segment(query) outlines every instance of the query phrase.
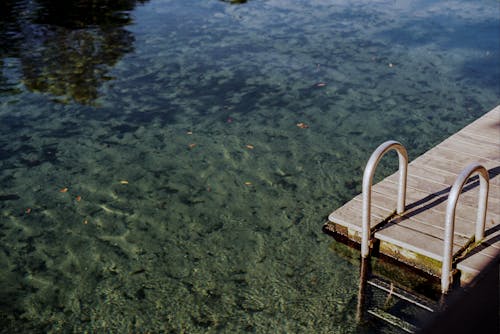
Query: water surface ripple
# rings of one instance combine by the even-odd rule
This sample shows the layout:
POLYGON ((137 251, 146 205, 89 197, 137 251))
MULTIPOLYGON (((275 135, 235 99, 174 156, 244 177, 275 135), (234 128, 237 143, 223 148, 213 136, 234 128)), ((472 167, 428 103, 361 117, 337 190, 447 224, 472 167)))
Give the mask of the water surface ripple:
MULTIPOLYGON (((360 191, 362 168, 373 149, 388 138, 400 141, 408 148, 411 160, 499 103, 500 94, 500 10, 497 1, 378 1, 272 0, 224 1, 164 0, 80 1, 9 0, 0 4, 0 211, 0 325, 2 332, 59 333, 365 333, 391 331, 371 326, 358 328, 355 324, 358 267, 331 251, 332 239, 320 232, 327 215, 360 191)), ((395 164, 383 163, 377 176, 387 175, 395 164)))

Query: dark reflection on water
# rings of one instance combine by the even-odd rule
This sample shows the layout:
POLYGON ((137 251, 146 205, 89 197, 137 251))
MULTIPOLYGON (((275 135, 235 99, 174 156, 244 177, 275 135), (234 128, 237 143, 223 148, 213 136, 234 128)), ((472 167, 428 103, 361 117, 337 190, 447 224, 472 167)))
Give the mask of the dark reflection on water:
POLYGON ((247 3, 247 0, 222 0, 220 1, 232 4, 243 4, 247 3))
POLYGON ((58 1, 38 0, 40 7, 37 13, 36 23, 60 26, 70 29, 85 29, 94 26, 98 26, 104 30, 111 28, 121 28, 126 25, 131 23, 132 21, 128 12, 134 9, 137 3, 145 3, 147 0, 120 0, 116 1, 98 0, 93 0, 89 1, 83 0, 58 1))
MULTIPOLYGON (((39 0, 34 2, 25 0, 19 1, 3 1, 0 7, 3 14, 0 20, 0 58, 11 57, 18 58, 22 65, 22 79, 25 86, 32 91, 54 94, 60 102, 75 101, 84 104, 92 104, 97 97, 100 85, 105 81, 109 80, 108 71, 124 54, 133 50, 134 36, 124 27, 132 22, 129 12, 139 3, 143 3, 147 0, 100 1, 96 0, 90 1, 77 0, 73 1, 55 1, 39 0)), ((1 86, 9 80, 0 71, 1 86)), ((12 89, 8 89, 8 93, 16 93, 12 89)), ((0 66, 5 66, 1 61, 0 66)))

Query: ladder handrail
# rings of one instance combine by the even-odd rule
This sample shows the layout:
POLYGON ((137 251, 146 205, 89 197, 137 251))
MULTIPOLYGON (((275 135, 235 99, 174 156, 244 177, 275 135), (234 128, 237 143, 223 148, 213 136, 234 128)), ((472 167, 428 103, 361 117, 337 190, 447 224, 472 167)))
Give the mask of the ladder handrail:
POLYGON ((458 199, 466 182, 475 174, 479 174, 480 184, 480 193, 479 191, 477 218, 475 234, 475 243, 481 241, 484 237, 485 224, 488 198, 489 184, 489 175, 487 169, 478 163, 471 163, 460 173, 452 187, 449 194, 446 212, 444 244, 441 280, 442 294, 447 293, 452 279, 452 264, 455 215, 458 199))
POLYGON ((408 163, 408 155, 404 146, 396 141, 391 140, 383 143, 373 152, 364 170, 362 191, 363 201, 362 226, 361 251, 362 258, 368 257, 369 253, 369 242, 371 231, 370 225, 371 205, 371 194, 373 178, 377 165, 384 154, 393 149, 397 151, 399 159, 399 183, 397 209, 396 213, 401 214, 405 209, 406 187, 408 163))

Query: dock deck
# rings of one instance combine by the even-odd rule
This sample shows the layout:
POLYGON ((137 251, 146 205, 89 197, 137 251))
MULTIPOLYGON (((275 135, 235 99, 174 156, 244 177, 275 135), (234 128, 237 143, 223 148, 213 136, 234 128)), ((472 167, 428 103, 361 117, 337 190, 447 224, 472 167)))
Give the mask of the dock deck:
MULTIPOLYGON (((375 226, 374 238, 379 252, 412 266, 439 276, 443 259, 443 242, 447 201, 448 194, 459 173, 470 163, 477 162, 484 166, 489 172, 489 197, 484 240, 480 245, 468 251, 463 252, 474 235, 478 202, 479 184, 478 178, 471 178, 460 195, 456 213, 453 252, 457 269, 461 272, 460 279, 462 283, 468 283, 490 262, 497 261, 500 254, 500 175, 500 109, 500 105, 483 116, 409 163, 407 185, 405 211, 400 215, 395 215, 399 173, 395 173, 372 187, 371 229, 375 226)), ((362 195, 360 194, 340 208, 329 215, 329 220, 324 227, 327 232, 341 234, 356 242, 360 242, 362 230, 362 195)))

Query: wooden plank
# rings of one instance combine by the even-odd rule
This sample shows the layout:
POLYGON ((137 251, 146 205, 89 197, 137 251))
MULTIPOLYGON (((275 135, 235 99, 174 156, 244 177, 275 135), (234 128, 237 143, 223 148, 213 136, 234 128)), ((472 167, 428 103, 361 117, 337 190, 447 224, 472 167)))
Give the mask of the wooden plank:
MULTIPOLYGON (((422 233, 418 233, 418 231, 414 229, 399 225, 396 223, 383 230, 375 233, 375 238, 388 242, 406 249, 426 256, 439 261, 442 261, 443 246, 442 239, 437 237, 422 233)), ((453 250, 454 254, 460 250, 460 246, 455 244, 454 245, 453 250)))
MULTIPOLYGON (((412 218, 416 220, 436 227, 444 230, 445 220, 445 208, 442 207, 446 204, 446 196, 437 196, 426 201, 420 201, 427 196, 424 193, 417 191, 408 192, 406 206, 408 208, 403 218, 412 218)), ((460 216, 456 220, 457 224, 455 230, 455 234, 463 236, 470 236, 474 231, 474 225, 467 220, 463 220, 460 216)), ((396 187, 397 185, 390 183, 385 183, 380 185, 378 189, 381 191, 383 186, 392 186, 396 187)), ((382 196, 386 196, 385 194, 381 194, 382 196)))
MULTIPOLYGON (((406 202, 407 210, 412 210, 416 207, 426 206, 430 209, 446 212, 447 202, 450 187, 446 187, 439 191, 430 194, 415 188, 410 187, 407 191, 406 202)), ((475 211, 478 205, 479 195, 479 190, 477 186, 476 188, 466 189, 466 191, 461 193, 458 202, 458 206, 464 208, 464 210, 475 211)), ((497 220, 500 218, 500 205, 495 205, 500 202, 500 187, 494 185, 490 185, 488 203, 488 213, 497 220)), ((373 191, 383 194, 388 197, 396 197, 398 184, 393 182, 382 182, 373 187, 373 191)), ((426 181, 418 181, 420 185, 426 181)), ((473 217, 471 214, 467 217, 473 217)))
POLYGON ((447 149, 439 149, 434 148, 429 151, 423 155, 415 159, 410 165, 420 163, 419 159, 444 159, 449 161, 453 161, 459 165, 462 169, 469 164, 473 162, 480 161, 483 165, 487 165, 491 167, 484 166, 487 168, 497 167, 496 161, 483 157, 479 157, 472 155, 464 153, 465 154, 458 154, 456 151, 447 149))
POLYGON ((495 259, 500 256, 500 225, 495 226, 497 227, 492 228, 488 231, 486 231, 486 235, 485 237, 479 246, 475 248, 469 253, 457 264, 457 268, 465 272, 472 273, 479 273, 487 264, 495 259))
MULTIPOLYGON (((424 202, 428 204, 437 201, 447 201, 449 193, 450 187, 443 186, 441 190, 431 193, 421 190, 416 186, 422 186, 426 182, 425 178, 424 180, 418 180, 414 183, 415 180, 408 180, 416 187, 409 186, 410 189, 407 190, 406 201, 407 207, 412 207, 419 203, 424 202)), ((479 187, 469 188, 466 187, 466 191, 461 193, 458 201, 460 205, 464 205, 469 209, 474 209, 478 206, 479 187)), ((373 191, 384 194, 389 197, 396 198, 398 185, 399 184, 386 180, 390 182, 384 182, 379 184, 375 187, 373 187, 373 191)), ((500 205, 500 187, 495 185, 490 185, 490 189, 488 199, 489 204, 493 210, 500 205)))
POLYGON ((498 146, 500 143, 500 138, 496 143, 486 139, 482 137, 475 136, 470 133, 466 132, 459 132, 449 138, 451 140, 457 141, 464 145, 468 145, 475 148, 482 149, 486 148, 493 151, 498 150, 498 146))
POLYGON ((499 250, 500 250, 500 224, 490 228, 485 231, 485 237, 482 242, 484 246, 485 245, 490 246, 499 250))
MULTIPOLYGON (((413 175, 409 174, 407 182, 407 194, 411 195, 412 192, 427 194, 427 196, 438 195, 448 195, 451 186, 438 182, 439 181, 451 181, 453 178, 443 174, 426 177, 427 174, 431 174, 432 170, 427 169, 422 171, 417 168, 409 168, 409 173, 412 172, 420 175, 413 175)), ((475 211, 477 207, 478 187, 472 189, 462 193, 459 199, 459 205, 457 208, 457 216, 461 216, 466 219, 474 221, 475 211)), ((493 220, 500 222, 500 217, 498 213, 498 209, 500 202, 500 188, 495 185, 491 185, 490 190, 489 205, 490 209, 488 213, 493 220)), ((388 181, 397 186, 398 180, 397 175, 393 174, 383 181, 388 181)), ((440 210, 446 211, 446 203, 440 207, 440 210)))
MULTIPOLYGON (((358 232, 362 232, 362 207, 357 204, 354 199, 339 209, 329 215, 329 221, 338 224, 345 226, 354 230, 358 232)), ((382 217, 381 215, 377 215, 378 212, 374 211, 371 214, 371 223, 373 227, 388 217, 382 217)))
POLYGON ((474 122, 465 127, 461 132, 472 133, 476 134, 489 139, 493 142, 499 142, 498 135, 500 131, 500 109, 497 105, 497 107, 474 122))
MULTIPOLYGON (((408 214, 404 216, 401 224, 406 226, 407 220, 411 221, 412 226, 428 233, 433 233, 442 238, 445 222, 445 210, 440 211, 434 210, 426 210, 420 213, 416 217, 412 217, 412 211, 419 209, 415 206, 408 214)), ((330 215, 330 221, 347 226, 357 231, 361 232, 362 210, 362 198, 358 196, 352 200, 349 206, 345 206, 343 210, 338 210, 330 215)), ((393 214, 395 210, 396 204, 395 196, 391 198, 374 191, 372 195, 371 224, 372 228, 393 214)), ((455 228, 455 238, 468 237, 474 234, 475 229, 475 225, 459 217, 458 216, 455 228)), ((442 205, 446 205, 444 201, 442 205)))
MULTIPOLYGON (((440 212, 436 210, 431 210, 425 209, 421 212, 419 212, 419 207, 417 206, 406 212, 403 218, 406 219, 411 219, 415 222, 421 224, 432 226, 434 228, 438 228, 444 231, 445 219, 445 214, 444 210, 440 212), (419 213, 416 215, 412 214, 415 211, 419 213)), ((456 236, 470 236, 474 231, 474 224, 461 224, 455 228, 455 232, 456 236)), ((376 192, 372 193, 373 201, 373 207, 376 207, 381 200, 379 200, 385 196, 376 192)), ((460 217, 459 220, 463 220, 460 217)))
POLYGON ((472 147, 468 145, 463 145, 456 141, 452 140, 448 140, 439 145, 433 154, 440 154, 445 151, 451 151, 455 153, 453 154, 460 155, 465 155, 470 156, 473 161, 481 158, 490 160, 494 162, 500 160, 499 152, 495 150, 480 149, 476 150, 472 147))
MULTIPOLYGON (((474 161, 465 161, 460 162, 456 160, 449 160, 442 157, 433 157, 425 155, 418 158, 418 163, 425 166, 429 168, 440 170, 446 170, 453 175, 458 176, 461 171, 470 163, 474 161)), ((495 185, 500 186, 500 166, 497 165, 488 160, 489 161, 485 161, 484 159, 480 159, 474 162, 476 162, 484 166, 489 172, 490 179, 490 183, 495 185)))
MULTIPOLYGON (((407 211, 406 216, 410 216, 414 219, 428 223, 444 230, 445 226, 445 219, 448 193, 441 194, 419 204, 415 199, 423 199, 426 193, 414 190, 407 193, 407 211)), ((466 236, 472 236, 475 232, 477 194, 464 194, 460 196, 455 222, 455 235, 466 236), (470 205, 465 205, 464 202, 473 203, 470 205)), ((496 225, 499 221, 499 217, 498 213, 500 205, 498 199, 495 203, 490 197, 489 202, 490 211, 488 211, 486 225, 486 230, 496 225)), ((380 183, 377 187, 378 190, 383 190, 384 187, 392 187, 392 191, 395 192, 398 184, 392 183, 380 183)))
MULTIPOLYGON (((408 169, 408 173, 409 177, 418 177, 434 181, 441 184, 441 186, 446 187, 452 186, 460 172, 465 168, 468 163, 464 165, 458 172, 453 172, 442 169, 438 169, 433 167, 430 167, 426 164, 422 163, 417 165, 409 165, 408 169)), ((489 167, 482 165, 487 169, 489 167)))
POLYGON ((478 273, 489 263, 496 258, 500 256, 500 232, 498 232, 493 235, 493 238, 489 238, 490 242, 484 242, 476 248, 472 250, 472 252, 466 255, 464 259, 457 263, 457 268, 460 270, 471 273, 478 273))
MULTIPOLYGON (((420 200, 424 198, 427 193, 418 190, 408 191, 407 198, 407 207, 411 207, 405 217, 410 217, 414 215, 414 211, 419 213, 414 219, 419 222, 424 223, 431 221, 433 225, 444 230, 447 192, 436 196, 428 201, 424 201, 418 205, 414 205, 420 200), (432 208, 425 208, 427 206, 432 208)), ((372 226, 385 219, 394 212, 396 205, 397 184, 390 182, 381 182, 373 187, 372 202, 372 226)), ((456 220, 455 233, 460 236, 470 236, 475 232, 476 207, 477 196, 474 194, 470 195, 464 194, 460 196, 459 204, 469 203, 472 205, 459 205, 456 220)), ((333 214, 330 220, 339 223, 343 221, 350 221, 348 225, 355 225, 354 229, 361 231, 361 226, 362 200, 361 196, 358 196, 351 201, 350 205, 344 207, 344 210, 336 211, 337 215, 333 214)), ((493 204, 490 204, 489 221, 493 221, 498 220, 498 215, 493 215, 491 211, 498 212, 499 208, 493 204)))
POLYGON ((473 136, 487 140, 491 142, 496 143, 498 142, 498 132, 494 131, 483 132, 479 129, 468 128, 461 131, 465 134, 472 136, 473 136))
POLYGON ((478 119, 477 121, 472 123, 465 127, 462 131, 478 134, 489 139, 491 135, 492 142, 498 141, 498 133, 500 130, 500 125, 499 118, 498 114, 494 115, 492 114, 487 117, 478 119))
MULTIPOLYGON (((421 220, 420 214, 418 217, 420 219, 415 219, 409 216, 398 217, 390 221, 393 222, 398 221, 401 226, 408 226, 408 227, 419 231, 422 233, 436 236, 442 240, 444 233, 444 228, 435 225, 421 220)), ((455 240, 469 239, 471 235, 473 235, 475 230, 473 225, 471 225, 469 230, 465 233, 455 230, 454 234, 455 236, 455 240)), ((386 215, 383 216, 378 214, 373 214, 378 217, 379 221, 383 221, 388 216, 386 215)), ((372 210, 382 210, 374 206, 372 210)), ((458 243, 462 245, 461 241, 457 241, 458 243)), ((372 223, 372 227, 376 226, 372 223)))
MULTIPOLYGON (((443 185, 441 189, 432 193, 422 190, 422 188, 429 189, 434 186, 436 186, 436 183, 431 181, 430 184, 426 184, 428 180, 419 178, 413 178, 408 180, 407 200, 406 201, 408 205, 412 206, 413 202, 421 202, 425 200, 427 202, 438 198, 442 201, 446 201, 451 187, 443 185)), ((476 208, 478 204, 479 184, 475 182, 471 182, 466 184, 459 198, 459 204, 464 204, 471 209, 476 208)), ((392 180, 387 179, 373 187, 373 190, 387 195, 388 196, 396 197, 398 184, 392 180)), ((500 186, 490 185, 489 190, 489 199, 491 203, 498 202, 500 199, 500 186)), ((500 214, 500 208, 493 206, 490 208, 492 213, 496 214, 500 214)))

